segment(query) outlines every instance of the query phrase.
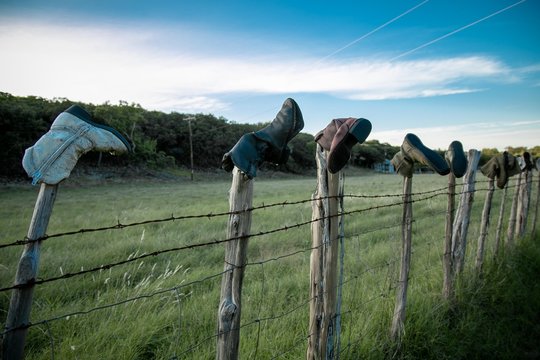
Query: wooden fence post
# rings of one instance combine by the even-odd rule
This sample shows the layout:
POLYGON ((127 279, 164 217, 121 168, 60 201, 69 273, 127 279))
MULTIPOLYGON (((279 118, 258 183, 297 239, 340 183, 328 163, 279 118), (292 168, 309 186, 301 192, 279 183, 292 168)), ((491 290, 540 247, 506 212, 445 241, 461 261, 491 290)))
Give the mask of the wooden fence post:
POLYGON ((485 200, 482 215, 480 231, 478 242, 476 261, 475 265, 478 272, 482 271, 484 256, 485 241, 487 236, 489 225, 489 220, 493 195, 494 191, 494 179, 489 179, 488 184, 488 189, 485 200))
POLYGON ((338 240, 338 216, 339 174, 332 174, 327 171, 326 154, 321 146, 317 145, 316 155, 317 167, 317 187, 312 197, 312 219, 322 219, 312 223, 311 229, 312 237, 312 250, 310 262, 310 312, 309 329, 310 335, 308 339, 307 359, 334 359, 337 339, 336 331, 337 280, 338 240))
POLYGON ((410 267, 411 250, 412 242, 412 204, 411 199, 412 177, 404 177, 403 192, 403 200, 404 204, 403 208, 402 225, 402 244, 401 255, 400 276, 397 288, 397 294, 391 330, 391 340, 400 342, 403 332, 406 313, 407 292, 408 286, 408 279, 410 267))
POLYGON ((468 166, 466 174, 464 176, 462 191, 460 197, 459 206, 455 218, 453 227, 452 244, 454 274, 459 274, 462 272, 464 265, 464 260, 467 242, 467 235, 471 212, 474 199, 476 173, 480 157, 480 152, 474 149, 470 149, 468 153, 468 166))
POLYGON ((343 199, 344 191, 344 174, 341 170, 339 173, 338 204, 338 211, 340 212, 339 221, 339 272, 338 289, 336 311, 336 324, 335 349, 334 354, 336 359, 339 359, 341 339, 341 319, 342 292, 344 273, 344 261, 345 251, 344 244, 345 234, 344 197, 343 199))
MULTIPOLYGON (((41 183, 39 193, 35 205, 27 236, 28 240, 35 240, 45 235, 57 193, 58 185, 52 185, 41 183)), ((7 330, 20 327, 29 324, 34 285, 30 284, 21 288, 13 289, 5 327, 7 330)), ((19 262, 14 285, 25 284, 34 281, 37 276, 39 264, 41 241, 37 241, 26 244, 23 251, 19 262)), ((4 336, 3 343, 3 360, 23 359, 25 339, 27 332, 27 328, 20 328, 15 330, 7 332, 4 336)))
POLYGON ((445 238, 443 260, 443 297, 448 300, 453 296, 453 272, 452 241, 452 234, 455 206, 455 176, 451 171, 448 177, 448 199, 445 229, 445 238))
POLYGON ((247 256, 247 248, 251 225, 251 213, 253 193, 253 181, 235 167, 233 171, 233 178, 229 196, 230 212, 240 212, 229 215, 227 238, 240 238, 225 243, 225 255, 224 274, 222 278, 220 303, 218 313, 218 331, 216 359, 221 360, 237 359, 239 346, 240 335, 241 301, 242 284, 247 256))
POLYGON ((513 247, 516 222, 516 217, 520 188, 522 173, 519 173, 516 183, 512 202, 507 232, 506 247, 509 248, 513 247))
MULTIPOLYGON (((540 169, 538 169, 539 175, 538 183, 537 188, 536 200, 535 205, 535 211, 533 216, 532 225, 532 231, 531 229, 532 236, 534 236, 536 231, 536 225, 538 212, 540 197, 540 169)), ((538 161, 537 164, 539 163, 538 161)))
POLYGON ((515 233, 520 239, 525 233, 527 222, 530 199, 530 195, 532 182, 532 170, 526 169, 523 173, 522 181, 521 181, 518 201, 518 205, 516 217, 516 226, 515 233))
POLYGON ((502 230, 503 220, 505 208, 506 199, 508 190, 508 185, 506 184, 504 188, 501 201, 499 214, 496 233, 495 238, 494 250, 494 254, 493 257, 498 259, 500 250, 501 249, 500 242, 502 230))

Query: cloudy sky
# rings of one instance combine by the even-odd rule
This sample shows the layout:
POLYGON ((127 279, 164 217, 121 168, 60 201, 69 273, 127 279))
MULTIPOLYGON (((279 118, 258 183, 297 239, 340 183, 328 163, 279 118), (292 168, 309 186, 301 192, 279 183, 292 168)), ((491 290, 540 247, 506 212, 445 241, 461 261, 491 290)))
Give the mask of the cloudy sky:
POLYGON ((405 0, 349 1, 297 0, 249 1, 204 0, 190 1, 50 0, 46 1, 0 0, 0 91, 22 96, 60 97, 97 104, 122 100, 165 112, 209 113, 242 123, 271 121, 287 97, 295 98, 304 114, 305 131, 313 134, 325 127, 331 119, 341 117, 365 117, 373 123, 373 130, 369 138, 399 146, 408 131, 417 134, 427 146, 444 149, 453 140, 460 140, 466 149, 473 148, 540 145, 540 0, 405 0))

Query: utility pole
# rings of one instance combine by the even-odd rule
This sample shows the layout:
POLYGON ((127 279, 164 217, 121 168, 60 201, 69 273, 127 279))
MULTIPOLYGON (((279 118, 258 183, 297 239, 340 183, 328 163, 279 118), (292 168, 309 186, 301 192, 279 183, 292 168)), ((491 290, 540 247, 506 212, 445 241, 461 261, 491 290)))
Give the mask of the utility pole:
POLYGON ((195 118, 191 116, 189 117, 187 117, 186 120, 188 121, 189 135, 190 152, 191 170, 191 181, 195 180, 194 179, 194 170, 193 151, 192 135, 191 120, 195 120, 195 118))

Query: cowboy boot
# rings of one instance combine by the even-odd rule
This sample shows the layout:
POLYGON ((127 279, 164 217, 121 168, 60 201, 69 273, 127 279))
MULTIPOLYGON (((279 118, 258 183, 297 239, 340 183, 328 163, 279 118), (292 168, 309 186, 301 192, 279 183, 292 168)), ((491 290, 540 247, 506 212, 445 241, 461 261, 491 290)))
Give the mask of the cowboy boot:
POLYGON ((504 164, 504 158, 502 163, 501 161, 500 163, 499 157, 503 155, 501 154, 497 154, 487 161, 480 169, 481 173, 490 179, 494 179, 499 176, 500 171, 499 169, 501 165, 499 164, 504 164))
POLYGON ((78 105, 74 105, 57 116, 51 126, 50 130, 39 139, 36 144, 26 150, 22 162, 24 168, 29 176, 33 178, 34 185, 40 182, 52 185, 56 184, 68 177, 80 157, 85 153, 92 150, 120 153, 130 151, 131 147, 128 141, 116 130, 105 125, 93 122, 89 113, 78 105))
POLYGON ((518 159, 517 159, 506 151, 502 153, 494 156, 485 164, 480 168, 481 172, 486 176, 491 179, 497 178, 497 185, 501 190, 506 186, 509 177, 517 174, 521 171, 518 159))
POLYGON ((348 118, 340 118, 334 119, 326 126, 326 128, 320 131, 315 135, 314 140, 325 150, 330 151, 330 148, 335 135, 337 131, 345 122, 348 118))
POLYGON ((509 178, 510 177, 519 174, 522 170, 520 166, 520 164, 518 160, 519 158, 514 156, 511 154, 505 151, 506 155, 505 158, 506 170, 509 178))
POLYGON ((261 130, 244 135, 230 151, 223 156, 222 163, 222 168, 227 171, 232 171, 235 165, 250 178, 254 178, 259 165, 266 161, 276 164, 283 164, 287 162, 290 150, 287 146, 288 142, 301 131, 304 125, 302 114, 296 102, 293 99, 289 98, 284 102, 280 111, 272 122, 267 126, 261 130))
POLYGON ((428 166, 433 170, 441 175, 446 175, 450 172, 450 168, 444 159, 438 154, 424 145, 416 135, 410 133, 405 136, 404 142, 401 147, 401 152, 411 160, 415 160, 423 164, 428 166))
POLYGON ((359 119, 351 118, 347 118, 337 130, 333 138, 328 155, 327 164, 328 171, 333 174, 339 172, 346 164, 350 158, 352 149, 355 144, 364 142, 370 133, 372 128, 372 124, 369 120, 361 118, 359 119))
POLYGON ((533 164, 530 153, 526 151, 523 153, 523 157, 525 164, 525 170, 532 170, 534 166, 533 165, 533 164))
POLYGON ((467 167, 468 162, 465 156, 461 142, 457 141, 453 141, 449 146, 448 150, 445 153, 445 157, 446 161, 450 167, 451 172, 453 173, 456 178, 461 178, 466 173, 467 167))
POLYGON ((413 176, 414 168, 414 161, 403 154, 403 153, 400 149, 394 156, 391 160, 392 165, 393 165, 396 172, 401 175, 405 177, 411 178, 413 176))

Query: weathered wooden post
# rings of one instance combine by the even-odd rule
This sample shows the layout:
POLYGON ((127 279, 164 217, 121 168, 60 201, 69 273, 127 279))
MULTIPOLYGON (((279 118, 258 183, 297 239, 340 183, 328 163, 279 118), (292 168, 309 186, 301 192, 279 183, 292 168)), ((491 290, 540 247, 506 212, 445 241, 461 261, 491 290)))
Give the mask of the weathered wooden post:
POLYGON ((527 223, 531 189, 532 185, 532 170, 526 168, 523 172, 518 201, 516 217, 516 227, 515 232, 520 239, 525 233, 527 223))
POLYGON ((535 206, 535 211, 533 216, 532 225, 532 231, 531 229, 532 236, 534 236, 536 231, 536 225, 538 212, 540 197, 540 159, 537 159, 536 165, 539 174, 538 178, 539 177, 537 185, 537 190, 535 206))
POLYGON ((412 240, 412 204, 411 199, 412 177, 404 176, 403 191, 403 201, 404 203, 402 215, 402 237, 401 262, 399 280, 397 288, 397 295, 391 329, 391 338, 395 341, 399 341, 403 333, 406 310, 408 279, 410 267, 412 240))
POLYGON ((488 191, 487 191, 483 209, 481 222, 480 233, 478 241, 477 253, 475 265, 478 272, 481 272, 483 264, 484 256, 485 241, 487 236, 489 225, 489 220, 491 208, 492 199, 494 191, 494 179, 489 179, 488 184, 488 191))
POLYGON ((312 250, 310 262, 310 310, 309 331, 310 335, 308 342, 307 359, 334 359, 337 339, 336 332, 336 321, 338 260, 339 241, 338 236, 338 199, 340 184, 340 173, 332 174, 327 171, 327 153, 318 143, 316 152, 317 170, 317 186, 312 198, 312 220, 321 219, 313 222, 311 227, 312 239, 312 250))
POLYGON ((445 240, 443 260, 443 296, 446 300, 450 299, 453 293, 453 277, 454 279, 453 271, 452 238, 455 204, 455 187, 456 177, 451 171, 448 177, 448 198, 446 218, 445 229, 445 240))
POLYGON ((3 338, 3 359, 22 359, 24 352, 24 344, 30 316, 33 291, 33 282, 36 278, 39 266, 40 246, 38 239, 44 236, 47 228, 56 196, 59 183, 69 177, 80 156, 91 150, 121 153, 132 150, 129 142, 116 130, 107 126, 93 122, 89 113, 78 105, 73 105, 56 117, 51 126, 50 130, 45 134, 32 146, 25 151, 22 161, 23 167, 29 176, 33 178, 33 184, 41 184, 27 236, 29 240, 36 240, 25 245, 17 270, 15 284, 21 286, 13 290, 6 323, 7 332, 3 338))
POLYGON ((504 188, 501 201, 499 214, 496 233, 495 237, 494 252, 493 256, 494 258, 498 258, 501 247, 500 244, 502 230, 504 213, 505 211, 505 206, 508 189, 508 184, 506 184, 504 188))
POLYGON ((468 153, 468 167, 463 182, 462 192, 460 196, 459 206, 456 214, 453 226, 452 245, 454 272, 455 275, 460 274, 463 270, 467 239, 467 235, 471 212, 474 199, 476 173, 480 156, 480 152, 474 149, 470 149, 468 153))
POLYGON ((345 234, 344 197, 343 199, 344 191, 344 174, 341 170, 339 173, 338 204, 338 210, 340 214, 339 219, 339 272, 338 289, 336 311, 336 333, 334 350, 335 358, 339 359, 341 340, 341 312, 344 271, 344 265, 345 249, 344 244, 345 234))
POLYGON ((252 199, 253 195, 253 179, 256 175, 258 166, 266 161, 276 164, 283 164, 287 161, 290 151, 287 145, 290 140, 300 132, 304 125, 302 114, 296 102, 292 98, 287 98, 274 119, 269 125, 257 131, 244 134, 233 147, 230 151, 224 154, 221 167, 225 170, 234 174, 229 199, 231 212, 227 230, 230 240, 225 247, 225 258, 224 273, 222 278, 220 302, 218 312, 218 331, 216 355, 216 359, 238 359, 240 331, 242 285, 246 263, 248 239, 250 235, 252 199))
MULTIPOLYGON (((4 335, 3 344, 3 359, 23 359, 24 347, 27 330, 24 326, 29 324, 34 287, 32 283, 37 277, 39 264, 41 241, 34 241, 25 245, 19 262, 14 285, 19 285, 28 284, 13 290, 5 327, 8 332, 4 335)), ((44 236, 49 222, 57 192, 58 185, 49 185, 42 182, 35 205, 27 236, 30 241, 38 239, 44 236)))
POLYGON ((225 246, 225 255, 224 274, 222 278, 220 302, 218 313, 218 333, 216 359, 221 360, 238 358, 239 341, 240 337, 241 303, 242 286, 247 256, 247 248, 251 225, 251 213, 253 193, 253 180, 250 179, 235 166, 229 197, 230 212, 227 230, 227 238, 239 238, 228 242, 225 246))
POLYGON ((516 223, 516 218, 521 181, 522 177, 522 173, 519 173, 517 180, 516 178, 516 183, 511 208, 509 219, 507 232, 506 247, 509 248, 513 247, 514 243, 514 239, 516 223))

